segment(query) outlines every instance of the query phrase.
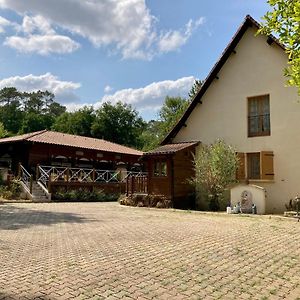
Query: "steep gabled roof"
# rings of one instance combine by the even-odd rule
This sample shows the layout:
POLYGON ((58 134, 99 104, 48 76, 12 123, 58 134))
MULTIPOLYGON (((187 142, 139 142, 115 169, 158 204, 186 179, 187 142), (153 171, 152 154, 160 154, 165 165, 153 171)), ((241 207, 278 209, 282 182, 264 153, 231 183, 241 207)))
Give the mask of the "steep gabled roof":
POLYGON ((0 144, 17 142, 24 141, 31 142, 48 144, 66 146, 87 149, 95 150, 99 151, 112 152, 122 154, 134 155, 141 156, 143 152, 121 145, 104 140, 81 136, 62 133, 58 132, 44 130, 40 131, 21 135, 7 138, 0 139, 0 144))
MULTIPOLYGON (((197 105, 202 103, 201 99, 226 62, 230 56, 235 50, 236 47, 249 27, 253 27, 257 29, 257 30, 261 28, 260 24, 256 21, 248 14, 239 28, 224 51, 219 59, 213 67, 203 83, 200 89, 188 107, 183 115, 176 124, 173 128, 167 135, 161 143, 163 145, 171 142, 171 141, 176 135, 185 123, 192 112, 197 105)), ((268 44, 276 43, 279 47, 285 50, 285 48, 273 35, 269 35, 267 41, 268 44)))
POLYGON ((196 141, 191 141, 193 142, 186 142, 167 144, 163 145, 153 150, 144 153, 144 156, 158 155, 162 154, 175 154, 175 153, 183 150, 193 146, 196 146, 200 143, 196 141))

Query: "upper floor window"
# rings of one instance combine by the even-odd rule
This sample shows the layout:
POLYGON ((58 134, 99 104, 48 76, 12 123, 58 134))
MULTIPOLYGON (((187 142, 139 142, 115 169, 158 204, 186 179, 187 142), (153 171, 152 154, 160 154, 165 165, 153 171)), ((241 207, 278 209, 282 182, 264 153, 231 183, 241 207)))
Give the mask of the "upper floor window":
POLYGON ((269 95, 262 95, 264 96, 249 97, 248 100, 248 136, 250 137, 261 136, 266 136, 270 135, 270 106, 269 95))

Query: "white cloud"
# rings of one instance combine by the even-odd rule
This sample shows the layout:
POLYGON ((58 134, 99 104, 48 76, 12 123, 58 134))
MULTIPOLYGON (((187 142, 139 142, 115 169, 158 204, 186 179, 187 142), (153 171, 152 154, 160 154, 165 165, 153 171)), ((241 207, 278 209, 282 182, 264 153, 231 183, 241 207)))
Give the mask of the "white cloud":
POLYGON ((51 35, 55 34, 55 32, 51 27, 51 25, 49 21, 43 17, 39 15, 32 17, 26 15, 23 19, 22 26, 21 24, 20 30, 21 30, 28 34, 32 34, 36 32, 38 33, 42 33, 47 35, 51 35))
POLYGON ((111 86, 107 85, 106 87, 105 85, 104 91, 105 93, 109 93, 113 91, 113 88, 111 86))
POLYGON ((158 82, 154 82, 146 86, 141 88, 133 89, 132 88, 120 90, 111 95, 106 95, 95 105, 98 106, 104 102, 108 102, 115 103, 119 101, 132 105, 138 109, 149 109, 161 106, 166 96, 179 96, 186 97, 194 82, 195 78, 192 76, 188 77, 184 77, 177 80, 167 80, 158 82))
POLYGON ((204 23, 204 17, 200 18, 195 22, 193 20, 189 20, 189 21, 186 25, 185 31, 179 31, 177 30, 173 31, 169 31, 161 35, 161 36, 158 43, 158 47, 161 52, 169 52, 178 49, 188 41, 192 34, 198 27, 204 23))
POLYGON ((28 16, 24 16, 22 24, 17 26, 17 32, 25 35, 21 36, 12 36, 5 38, 4 45, 8 46, 15 49, 19 52, 24 53, 36 53, 42 55, 47 55, 51 53, 55 53, 62 54, 69 53, 73 52, 81 46, 77 42, 73 41, 70 37, 56 34, 55 30, 51 26, 50 22, 42 16, 38 15, 32 17, 28 16))
POLYGON ((72 111, 77 110, 87 105, 88 106, 93 105, 96 109, 100 107, 104 102, 110 102, 114 104, 120 101, 124 103, 130 104, 139 111, 145 114, 153 116, 153 112, 158 111, 161 107, 163 103, 166 96, 175 96, 187 97, 196 77, 190 76, 188 77, 184 77, 177 80, 168 80, 157 82, 152 83, 144 87, 140 88, 132 89, 134 88, 124 89, 120 90, 110 95, 104 95, 101 100, 93 104, 89 103, 85 103, 81 104, 73 102, 74 103, 68 103, 67 106, 68 111, 72 111))
POLYGON ((68 37, 60 35, 30 35, 28 36, 24 37, 14 36, 5 38, 4 45, 5 45, 15 49, 20 52, 25 53, 36 53, 42 55, 47 55, 51 53, 56 53, 61 54, 70 53, 78 49, 80 45, 68 37))
POLYGON ((10 21, 0 16, 0 33, 4 33, 5 31, 5 27, 11 26, 12 24, 10 21))
POLYGON ((56 97, 56 99, 62 103, 64 103, 79 100, 75 93, 75 91, 81 87, 80 83, 76 83, 71 81, 61 81, 55 76, 50 73, 47 73, 42 75, 36 76, 31 74, 23 77, 19 76, 11 77, 0 80, 0 89, 6 87, 16 87, 18 90, 30 92, 40 90, 47 90, 54 93, 56 97))
MULTIPOLYGON (((151 13, 146 4, 145 0, 108 0, 104 1, 92 0, 56 0, 46 1, 28 0, 24 1, 16 0, 0 0, 0 8, 6 8, 11 9, 22 15, 28 16, 29 13, 35 17, 43 18, 51 24, 59 27, 72 34, 76 34, 88 39, 91 43, 97 47, 105 46, 113 53, 120 52, 123 58, 151 59, 156 55, 162 52, 167 52, 176 50, 188 41, 193 31, 200 25, 200 21, 195 22, 191 21, 186 24, 185 29, 177 30, 170 30, 163 34, 156 29, 156 24, 158 21, 151 13)), ((24 18, 23 27, 27 29, 28 34, 40 20, 29 20, 24 18)))

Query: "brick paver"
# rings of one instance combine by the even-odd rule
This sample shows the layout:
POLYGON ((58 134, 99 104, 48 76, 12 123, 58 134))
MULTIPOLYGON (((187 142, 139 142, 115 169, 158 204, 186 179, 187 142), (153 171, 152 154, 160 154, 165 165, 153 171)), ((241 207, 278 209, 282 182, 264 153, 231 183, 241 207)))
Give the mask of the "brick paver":
POLYGON ((124 207, 114 203, 47 203, 43 204, 8 204, 0 206, 0 299, 130 299, 284 299, 300 299, 300 224, 294 220, 275 217, 239 216, 141 208, 124 207))

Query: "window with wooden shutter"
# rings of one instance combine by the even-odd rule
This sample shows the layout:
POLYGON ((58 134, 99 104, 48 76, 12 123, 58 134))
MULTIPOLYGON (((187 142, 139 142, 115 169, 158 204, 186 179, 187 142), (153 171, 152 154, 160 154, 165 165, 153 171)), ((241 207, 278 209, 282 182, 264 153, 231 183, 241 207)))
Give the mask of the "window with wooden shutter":
POLYGON ((261 179, 268 180, 274 180, 274 166, 273 161, 274 155, 272 151, 262 151, 261 154, 261 179))
POLYGON ((248 179, 261 179, 261 171, 260 164, 261 166, 260 159, 260 153, 258 152, 256 153, 247 153, 247 175, 248 179))
POLYGON ((237 154, 238 160, 238 168, 236 174, 236 179, 239 180, 245 180, 246 176, 245 171, 245 153, 238 152, 237 154))

